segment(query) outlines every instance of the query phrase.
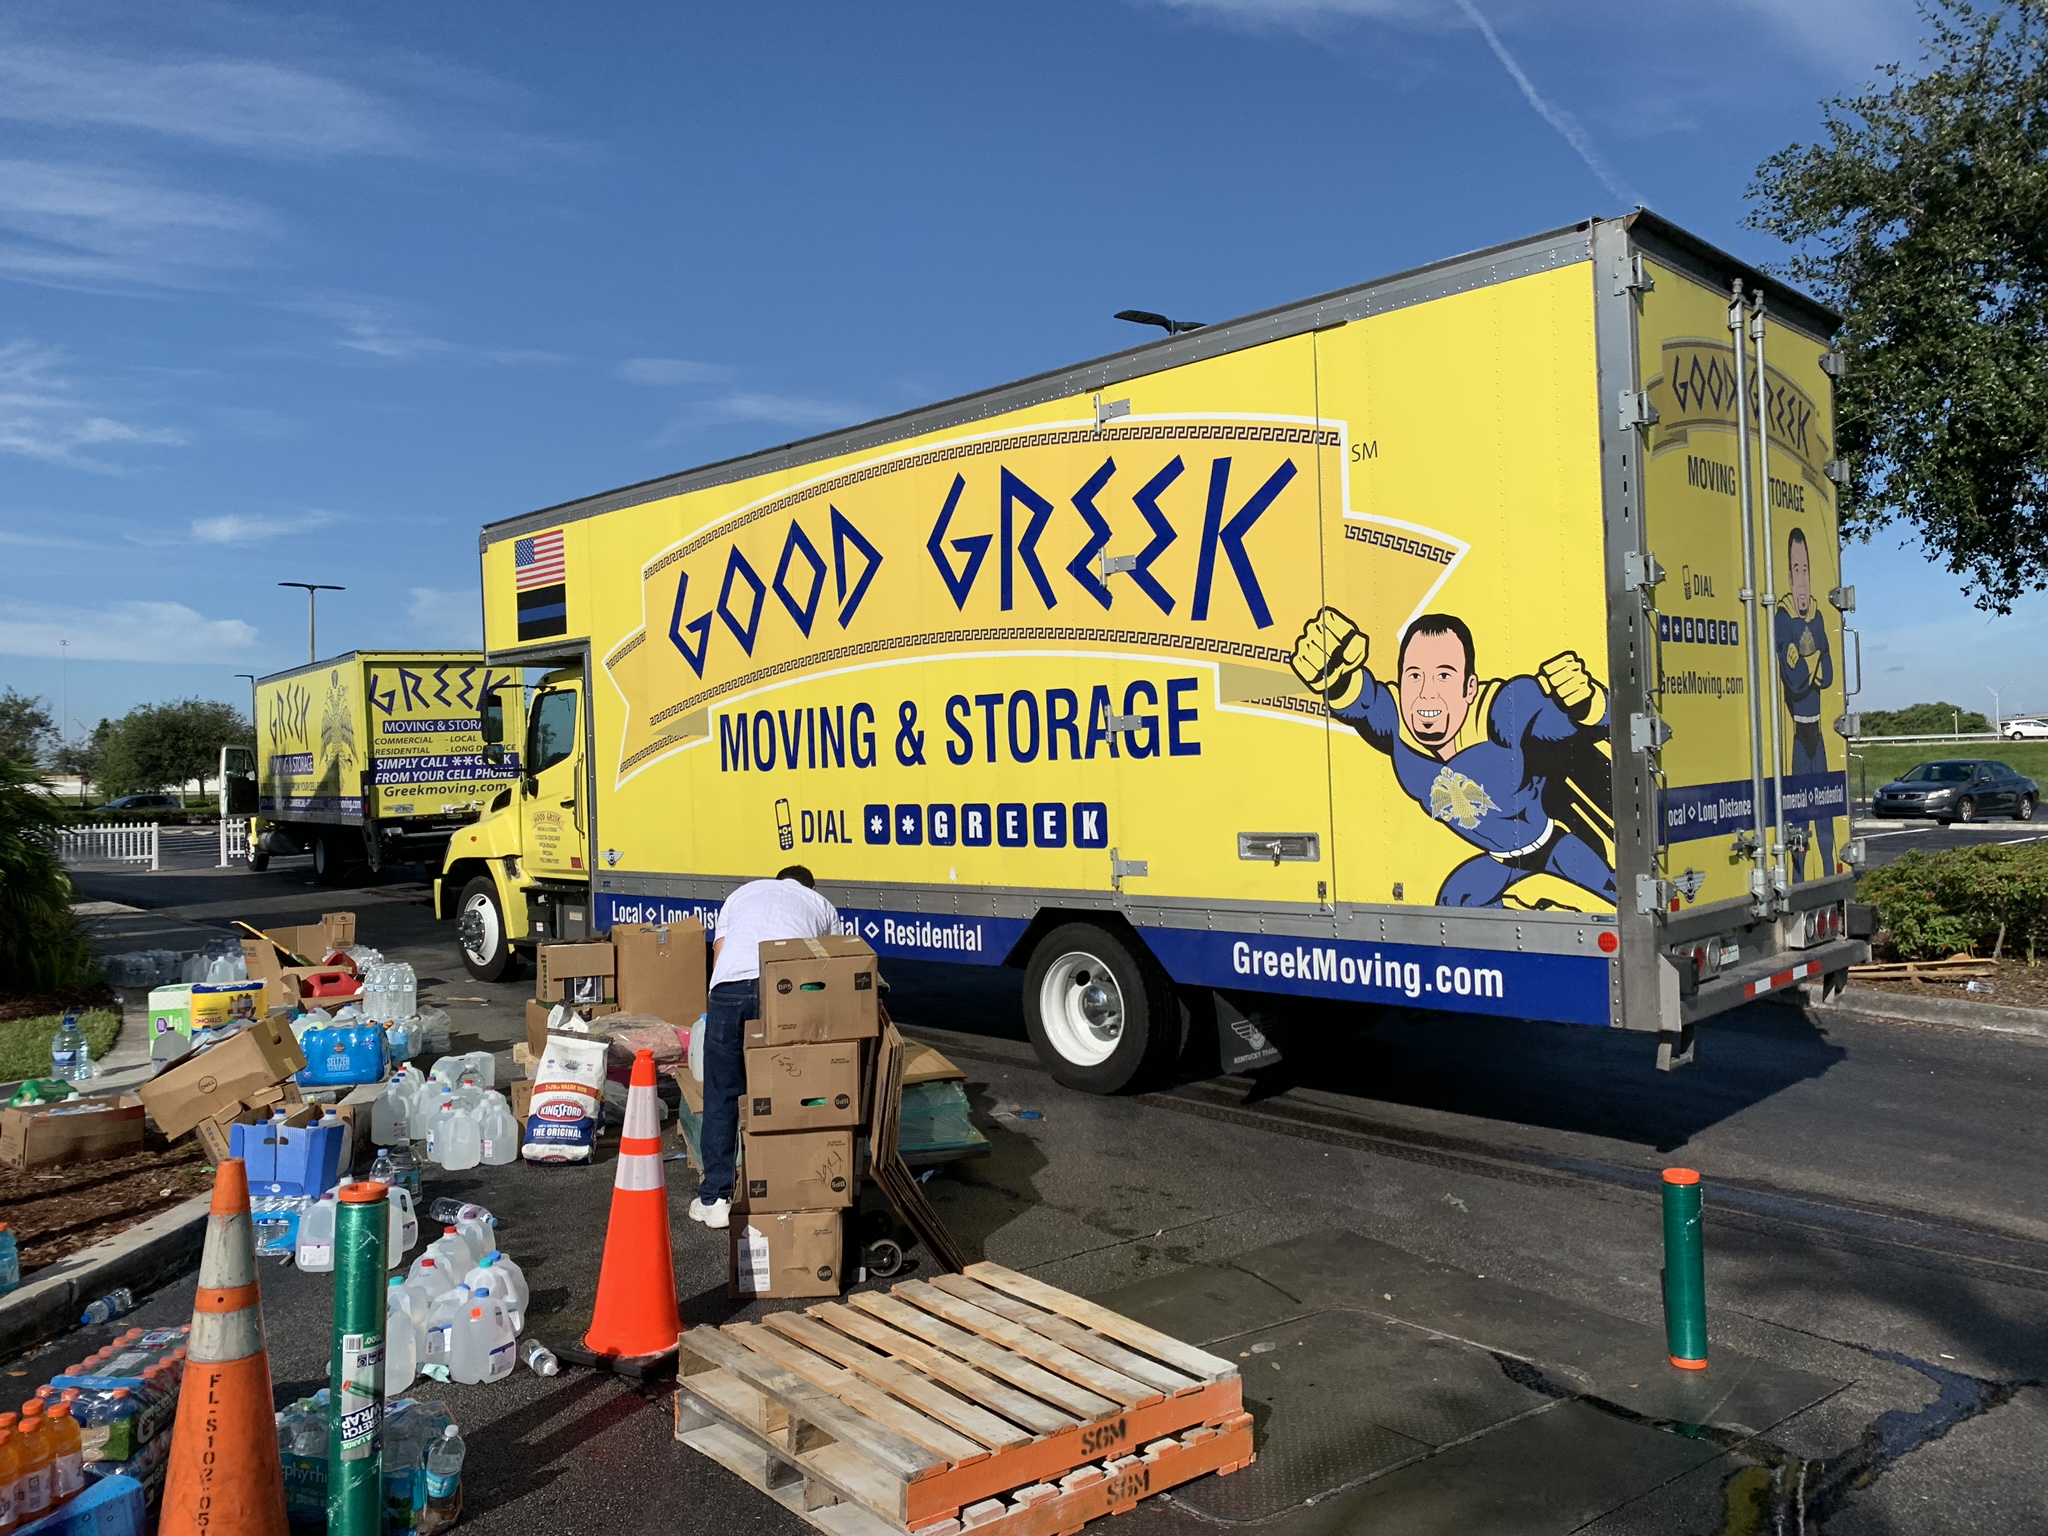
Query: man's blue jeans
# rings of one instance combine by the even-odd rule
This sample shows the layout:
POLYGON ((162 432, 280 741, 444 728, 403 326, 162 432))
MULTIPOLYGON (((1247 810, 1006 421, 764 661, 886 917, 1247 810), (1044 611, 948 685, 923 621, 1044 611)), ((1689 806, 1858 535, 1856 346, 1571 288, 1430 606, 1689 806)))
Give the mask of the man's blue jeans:
POLYGON ((705 1026, 704 1067, 704 1108, 700 1139, 705 1169, 697 1199, 706 1204, 731 1198, 734 1191, 739 1101, 745 1086, 743 1035, 745 1021, 758 1016, 758 981, 753 979, 719 985, 710 990, 705 1026))

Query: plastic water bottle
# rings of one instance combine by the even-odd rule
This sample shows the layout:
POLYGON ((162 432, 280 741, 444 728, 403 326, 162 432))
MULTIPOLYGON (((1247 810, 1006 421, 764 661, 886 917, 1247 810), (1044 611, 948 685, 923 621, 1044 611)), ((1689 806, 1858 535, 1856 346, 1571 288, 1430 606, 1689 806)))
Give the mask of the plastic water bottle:
POLYGON ((502 1223, 484 1206, 459 1201, 451 1197, 437 1197, 428 1207, 426 1213, 429 1220, 441 1225, 455 1224, 466 1220, 479 1222, 494 1229, 502 1223))
POLYGON ((392 1277, 387 1292, 386 1345, 384 1390, 387 1398, 402 1396, 416 1378, 419 1361, 419 1332, 411 1313, 402 1278, 392 1277))
POLYGON ((18 1243, 9 1225, 0 1222, 0 1296, 19 1287, 21 1280, 18 1243))
POLYGON ((387 1146, 409 1139, 410 1096, 406 1091, 402 1074, 395 1074, 371 1105, 371 1127, 373 1141, 380 1146, 387 1146))
POLYGON ((116 1290, 90 1304, 83 1313, 80 1320, 82 1326, 89 1326, 105 1322, 124 1314, 134 1307, 135 1301, 131 1291, 124 1287, 116 1290))
POLYGON ((295 1259, 298 1268, 307 1272, 321 1273, 333 1271, 337 1200, 333 1191, 321 1196, 301 1215, 295 1259))
POLYGON ((487 1051, 479 1051, 466 1054, 463 1058, 475 1072, 477 1085, 487 1090, 495 1087, 496 1062, 494 1055, 487 1051))
POLYGON ((416 974, 409 962, 399 962, 395 968, 395 977, 394 1018, 411 1018, 418 1013, 416 974))
POLYGON ((389 1150, 384 1145, 379 1145, 367 1175, 367 1181, 382 1183, 388 1188, 395 1186, 399 1182, 395 1164, 389 1150))
POLYGON ((421 1171, 410 1142, 401 1141, 390 1149, 390 1157, 399 1184, 406 1188, 416 1205, 421 1197, 421 1171))
POLYGON ((462 1506, 461 1477, 466 1448, 455 1425, 451 1424, 445 1428, 441 1439, 428 1450, 426 1458, 426 1500, 417 1529, 424 1536, 452 1529, 459 1520, 462 1506))
POLYGON ((559 1373, 559 1362, 556 1356, 538 1339, 529 1341, 520 1349, 520 1357, 534 1373, 546 1377, 551 1377, 559 1373))
POLYGON ((82 1081, 91 1075, 89 1051, 75 1013, 67 1013, 52 1038, 51 1053, 51 1075, 61 1081, 72 1082, 82 1081))

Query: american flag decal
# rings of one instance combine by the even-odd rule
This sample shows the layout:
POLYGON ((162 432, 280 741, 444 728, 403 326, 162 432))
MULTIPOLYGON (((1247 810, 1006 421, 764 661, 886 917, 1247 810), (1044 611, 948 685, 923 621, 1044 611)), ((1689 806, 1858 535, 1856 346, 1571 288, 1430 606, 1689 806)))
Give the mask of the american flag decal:
POLYGON ((515 589, 521 591, 565 581, 564 535, 560 529, 516 540, 514 545, 515 563, 515 589))
POLYGON ((566 634, 566 562, 563 531, 558 529, 518 539, 514 542, 515 590, 517 605, 517 636, 522 642, 566 634))

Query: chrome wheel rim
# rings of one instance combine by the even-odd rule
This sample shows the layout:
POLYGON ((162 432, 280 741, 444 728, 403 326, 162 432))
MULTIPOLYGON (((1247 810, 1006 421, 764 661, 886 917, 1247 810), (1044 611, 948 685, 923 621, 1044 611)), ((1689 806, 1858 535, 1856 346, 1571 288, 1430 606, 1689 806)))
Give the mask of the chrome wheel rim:
POLYGON ((1050 1045, 1065 1061, 1078 1066, 1096 1066, 1111 1058, 1121 1042, 1126 1020, 1125 998, 1111 969, 1097 956, 1083 952, 1070 952, 1057 957, 1047 969, 1040 985, 1039 1015, 1050 1045))
POLYGON ((494 960, 500 941, 499 923, 495 904, 487 894, 478 892, 465 903, 458 921, 458 939, 465 956, 475 965, 486 966, 494 960))

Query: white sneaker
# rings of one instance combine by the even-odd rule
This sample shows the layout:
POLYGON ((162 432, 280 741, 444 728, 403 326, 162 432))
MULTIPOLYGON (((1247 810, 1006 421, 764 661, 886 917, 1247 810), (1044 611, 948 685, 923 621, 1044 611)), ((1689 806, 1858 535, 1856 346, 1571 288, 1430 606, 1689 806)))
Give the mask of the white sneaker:
POLYGON ((731 1204, 729 1199, 722 1199, 707 1204, 699 1198, 693 1198, 688 1210, 689 1218, 717 1231, 728 1228, 731 1204))

